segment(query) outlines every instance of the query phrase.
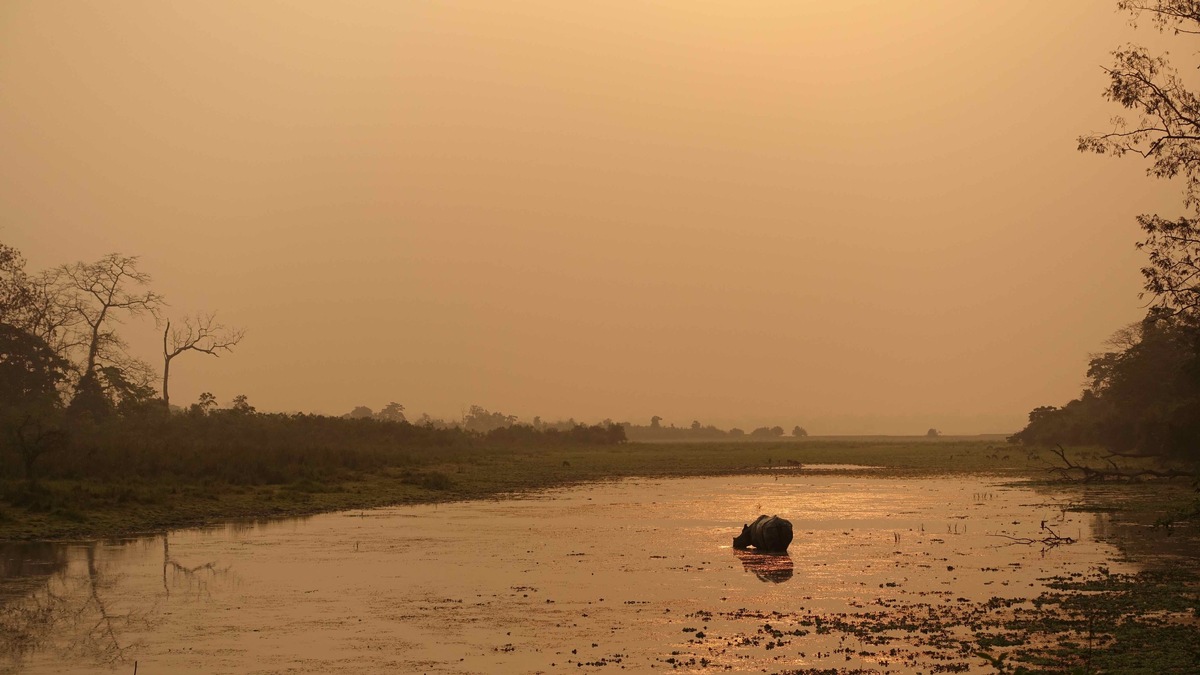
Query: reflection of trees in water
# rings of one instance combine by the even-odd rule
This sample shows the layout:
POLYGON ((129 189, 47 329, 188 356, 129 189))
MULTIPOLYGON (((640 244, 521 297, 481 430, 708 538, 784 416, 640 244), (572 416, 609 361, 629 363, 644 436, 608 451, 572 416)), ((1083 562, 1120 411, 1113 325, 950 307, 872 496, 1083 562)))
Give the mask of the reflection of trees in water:
POLYGON ((1193 562, 1200 558, 1200 528, 1189 526, 1167 528, 1156 524, 1163 514, 1157 512, 1139 513, 1128 510, 1116 513, 1096 513, 1091 516, 1092 530, 1097 538, 1118 547, 1127 557, 1137 560, 1147 567, 1152 569, 1165 565, 1178 565, 1180 560, 1193 562))
POLYGON ((0 602, 6 599, 19 597, 41 586, 51 576, 59 573, 66 567, 68 560, 66 547, 60 544, 45 542, 0 544, 0 602))
POLYGON ((0 629, 6 652, 14 668, 29 654, 39 650, 52 649, 65 655, 105 664, 123 661, 132 644, 121 637, 126 630, 152 624, 156 605, 144 610, 121 607, 119 601, 111 598, 119 577, 107 574, 97 558, 98 543, 83 545, 83 561, 71 560, 71 549, 65 546, 43 545, 52 548, 52 553, 34 548, 18 547, 5 552, 34 562, 48 554, 55 562, 53 572, 42 579, 42 584, 21 596, 13 595, 0 609, 0 629))
POLYGON ((215 578, 228 575, 229 567, 220 568, 213 561, 190 567, 180 563, 170 556, 169 533, 163 535, 162 585, 166 597, 170 599, 171 591, 171 581, 177 586, 183 584, 189 592, 195 591, 196 599, 202 597, 210 597, 210 582, 215 578))
MULTIPOLYGON (((0 544, 0 641, 0 652, 8 656, 5 660, 16 662, 44 641, 57 616, 61 614, 61 599, 49 590, 48 584, 53 577, 63 574, 68 564, 67 549, 61 545, 46 543, 0 544)), ((0 661, 0 671, 6 668, 0 661)))
POLYGON ((131 653, 140 645, 135 635, 155 626, 160 620, 160 605, 171 598, 173 589, 196 590, 195 599, 209 595, 209 581, 229 572, 211 562, 194 566, 183 564, 170 555, 169 536, 163 536, 162 593, 143 595, 121 587, 125 575, 110 573, 99 543, 94 542, 81 546, 46 544, 11 545, 0 547, 5 577, 0 586, 0 666, 0 672, 19 669, 21 662, 36 652, 51 652, 63 658, 111 666, 128 660, 131 653), (130 598, 144 598, 137 607, 130 598))
POLYGON ((105 574, 97 563, 96 556, 97 545, 93 543, 85 548, 87 576, 80 589, 86 594, 82 603, 77 606, 73 616, 74 637, 68 643, 68 653, 93 659, 98 662, 108 664, 124 661, 126 652, 131 648, 132 643, 123 641, 121 634, 128 628, 152 625, 157 603, 145 611, 118 608, 119 601, 110 602, 108 595, 116 586, 120 576, 105 574))
POLYGON ((738 557, 746 571, 753 572, 758 579, 763 582, 780 583, 790 580, 793 575, 793 561, 787 553, 752 553, 747 551, 734 549, 734 554, 738 557))
POLYGON ((6 656, 0 663, 0 672, 5 672, 17 666, 26 655, 42 646, 48 638, 58 618, 64 614, 63 603, 61 598, 45 589, 41 589, 24 598, 0 607, 0 651, 6 656))

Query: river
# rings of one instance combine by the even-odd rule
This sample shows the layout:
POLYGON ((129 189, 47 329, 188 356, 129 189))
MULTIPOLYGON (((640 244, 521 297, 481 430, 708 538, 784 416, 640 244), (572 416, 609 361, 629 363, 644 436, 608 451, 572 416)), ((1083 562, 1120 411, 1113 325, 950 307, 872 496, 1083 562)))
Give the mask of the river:
POLYGON ((984 662, 930 647, 916 631, 900 631, 886 649, 845 632, 818 630, 821 617, 900 611, 1036 596, 1051 575, 1083 573, 1102 565, 1125 571, 1117 550, 1095 537, 1101 516, 1066 510, 1067 496, 1053 497, 991 477, 885 479, 805 469, 769 475, 604 482, 496 500, 391 508, 183 531, 129 541, 4 545, 0 584, 1 671, 28 673, 158 673, 528 673, 715 669, 742 673, 821 667, 905 673, 938 662, 981 667, 984 662), (795 538, 788 556, 766 556, 732 550, 732 537, 759 513, 778 514, 793 521, 795 538), (1048 537, 1042 523, 1076 543, 1053 547, 1014 541, 1048 537))

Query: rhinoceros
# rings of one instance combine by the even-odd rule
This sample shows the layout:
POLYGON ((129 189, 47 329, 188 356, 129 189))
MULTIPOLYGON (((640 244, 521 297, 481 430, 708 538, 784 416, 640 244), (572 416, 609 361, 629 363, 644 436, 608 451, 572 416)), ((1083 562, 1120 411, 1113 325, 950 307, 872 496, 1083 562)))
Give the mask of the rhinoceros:
POLYGON ((772 552, 786 552, 793 538, 792 524, 788 520, 775 516, 760 515, 752 524, 744 525, 741 534, 733 539, 733 548, 738 549, 744 549, 751 546, 761 551, 772 552))

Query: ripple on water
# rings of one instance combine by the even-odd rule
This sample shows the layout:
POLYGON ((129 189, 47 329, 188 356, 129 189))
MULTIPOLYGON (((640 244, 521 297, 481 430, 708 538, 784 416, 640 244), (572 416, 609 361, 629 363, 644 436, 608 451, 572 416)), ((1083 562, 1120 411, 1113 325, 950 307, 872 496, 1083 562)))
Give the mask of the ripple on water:
POLYGON ((359 673, 385 669, 447 673, 536 672, 621 665, 629 669, 717 666, 741 673, 804 668, 895 669, 915 665, 895 653, 944 663, 937 650, 903 627, 890 630, 888 645, 875 644, 849 621, 1036 596, 1047 577, 1111 563, 1117 552, 1093 537, 1098 516, 1066 511, 1027 488, 1006 486, 982 477, 894 479, 823 474, 805 468, 782 475, 607 482, 541 493, 538 498, 393 508, 171 534, 132 542, 5 547, 5 626, 18 628, 6 663, 29 673, 93 672, 97 665, 138 661, 142 672, 203 673, 359 673), (760 512, 790 518, 797 535, 787 556, 768 556, 731 549, 732 537, 760 512), (1043 552, 996 536, 1035 537, 1043 520, 1080 543, 1043 552))

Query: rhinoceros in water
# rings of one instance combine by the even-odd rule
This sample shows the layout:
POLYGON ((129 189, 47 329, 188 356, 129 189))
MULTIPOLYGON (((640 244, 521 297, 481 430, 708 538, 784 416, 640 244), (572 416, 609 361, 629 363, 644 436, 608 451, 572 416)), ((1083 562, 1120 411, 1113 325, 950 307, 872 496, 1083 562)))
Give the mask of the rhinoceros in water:
POLYGON ((786 552, 793 538, 792 524, 788 520, 774 516, 760 515, 752 524, 744 525, 741 534, 733 539, 733 548, 742 549, 752 546, 760 551, 771 552, 786 552))

